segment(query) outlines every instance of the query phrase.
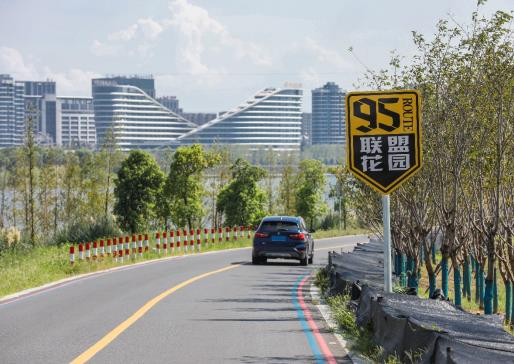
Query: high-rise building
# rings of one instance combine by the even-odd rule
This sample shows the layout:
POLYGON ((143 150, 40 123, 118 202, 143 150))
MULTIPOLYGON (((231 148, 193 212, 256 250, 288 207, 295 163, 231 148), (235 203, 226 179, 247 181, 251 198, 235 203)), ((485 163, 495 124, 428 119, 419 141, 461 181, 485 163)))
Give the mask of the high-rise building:
POLYGON ((179 101, 177 97, 175 96, 163 96, 156 99, 159 103, 167 108, 177 114, 181 114, 182 110, 179 106, 179 101))
POLYGON ((32 116, 34 124, 34 129, 36 133, 36 139, 39 144, 48 144, 61 145, 61 124, 60 108, 57 101, 56 92, 56 84, 52 81, 24 81, 25 107, 25 112, 27 116, 32 116))
POLYGON ((8 75, 0 74, 0 147, 7 147, 21 145, 23 141, 25 122, 24 95, 24 83, 16 81, 8 75))
POLYGON ((286 84, 284 88, 267 88, 259 92, 235 108, 226 112, 177 139, 180 144, 191 144, 195 143, 206 144, 224 144, 248 146, 254 148, 270 147, 276 150, 300 150, 301 141, 302 105, 303 92, 300 84, 286 84))
POLYGON ((60 106, 61 114, 62 146, 73 147, 84 146, 91 147, 96 144, 96 133, 93 104, 92 98, 82 97, 58 97, 58 102, 60 106))
POLYGON ((311 138, 312 144, 345 144, 345 93, 338 85, 333 82, 328 82, 323 87, 312 90, 312 136, 311 138))
POLYGON ((133 76, 134 77, 121 77, 93 79, 92 84, 93 103, 98 144, 102 144, 105 137, 111 129, 118 145, 124 149, 153 148, 167 146, 179 136, 184 134, 195 128, 196 124, 190 122, 167 108, 154 99, 155 91, 153 78, 133 76))

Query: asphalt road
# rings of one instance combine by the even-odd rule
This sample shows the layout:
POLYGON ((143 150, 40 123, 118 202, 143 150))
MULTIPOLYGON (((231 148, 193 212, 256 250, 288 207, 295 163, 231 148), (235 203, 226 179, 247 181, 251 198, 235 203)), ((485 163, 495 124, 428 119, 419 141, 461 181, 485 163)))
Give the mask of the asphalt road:
MULTIPOLYGON (((251 249, 244 249, 182 257, 93 276, 0 305, 0 363, 68 363, 86 353, 92 355, 90 363, 302 363, 317 362, 294 301, 298 281, 317 267, 326 264, 328 250, 350 249, 354 244, 368 240, 364 236, 317 240, 314 265, 305 267, 286 261, 272 261, 267 265, 250 265, 251 249), (193 281, 182 287, 176 286, 199 275, 227 267, 231 268, 193 281), (154 301, 160 295, 160 301, 154 301)), ((322 335, 338 362, 346 361, 345 354, 307 299, 307 305, 311 310, 322 335)), ((304 289, 303 295, 308 297, 308 289, 304 289)))

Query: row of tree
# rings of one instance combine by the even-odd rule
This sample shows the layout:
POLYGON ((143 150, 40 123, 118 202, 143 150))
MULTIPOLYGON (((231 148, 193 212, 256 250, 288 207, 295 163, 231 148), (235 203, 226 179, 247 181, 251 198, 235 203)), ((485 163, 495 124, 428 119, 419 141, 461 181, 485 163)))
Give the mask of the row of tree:
MULTIPOLYGON (((407 278, 405 284, 417 289, 421 266, 426 266, 431 295, 438 285, 436 277, 440 276, 440 286, 445 296, 449 295, 449 273, 453 271, 454 301, 457 306, 461 306, 463 297, 471 301, 472 274, 475 275, 475 298, 487 315, 497 311, 497 280, 502 279, 506 292, 506 321, 514 314, 513 296, 514 274, 514 61, 512 14, 499 11, 487 18, 477 12, 473 13, 470 25, 462 25, 452 21, 439 21, 435 36, 430 40, 414 32, 414 42, 418 50, 407 66, 402 65, 402 59, 394 53, 388 70, 367 73, 365 85, 376 89, 416 88, 422 93, 423 141, 424 157, 422 171, 392 195, 392 236, 397 259, 396 267, 401 276, 407 278), (436 248, 440 250, 440 260, 436 261, 436 248)), ((381 230, 380 201, 378 195, 356 182, 357 208, 361 216, 378 234, 381 230)))
POLYGON ((260 185, 271 173, 260 167, 252 165, 244 159, 238 158, 231 164, 223 164, 226 156, 223 150, 206 150, 200 145, 180 147, 172 154, 167 177, 151 154, 143 151, 132 151, 122 163, 117 175, 114 192, 115 197, 114 212, 121 228, 126 231, 137 232, 158 226, 171 227, 189 227, 209 225, 217 227, 224 223, 231 226, 252 225, 257 224, 264 216, 271 213, 300 214, 309 220, 312 228, 317 217, 326 212, 326 204, 324 200, 324 191, 326 187, 325 169, 321 162, 314 160, 302 160, 297 168, 288 163, 284 167, 278 190, 278 196, 274 196, 274 185, 267 191, 260 185), (209 206, 207 197, 211 197, 213 206, 209 206), (281 201, 278 205, 274 206, 277 201, 281 201))
POLYGON ((306 160, 299 162, 299 153, 283 154, 268 150, 266 167, 257 167, 241 158, 230 148, 216 146, 206 149, 198 145, 149 153, 136 151, 129 154, 118 149, 110 137, 98 151, 37 147, 32 137, 31 120, 27 120, 27 132, 24 147, 0 150, 0 250, 21 240, 31 245, 91 240, 101 236, 117 234, 120 230, 132 232, 163 227, 242 225, 256 224, 262 216, 269 214, 302 214, 314 224, 327 211, 325 190, 327 186, 325 175, 326 169, 320 161, 306 160))

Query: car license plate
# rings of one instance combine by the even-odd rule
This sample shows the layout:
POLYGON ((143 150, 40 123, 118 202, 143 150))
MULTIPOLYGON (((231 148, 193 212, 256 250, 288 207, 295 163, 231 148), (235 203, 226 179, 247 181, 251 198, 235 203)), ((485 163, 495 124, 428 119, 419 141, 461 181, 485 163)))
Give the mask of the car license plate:
POLYGON ((274 235, 272 237, 272 241, 286 241, 287 239, 287 237, 286 236, 274 235))

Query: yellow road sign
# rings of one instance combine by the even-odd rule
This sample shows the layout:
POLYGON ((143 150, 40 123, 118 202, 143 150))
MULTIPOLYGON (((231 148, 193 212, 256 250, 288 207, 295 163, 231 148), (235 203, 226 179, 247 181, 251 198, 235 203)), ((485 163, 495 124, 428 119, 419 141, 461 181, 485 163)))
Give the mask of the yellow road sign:
POLYGON ((421 168, 422 158, 421 117, 420 113, 421 101, 419 93, 415 90, 388 91, 352 92, 346 95, 347 166, 355 176, 382 194, 389 194, 421 168))

